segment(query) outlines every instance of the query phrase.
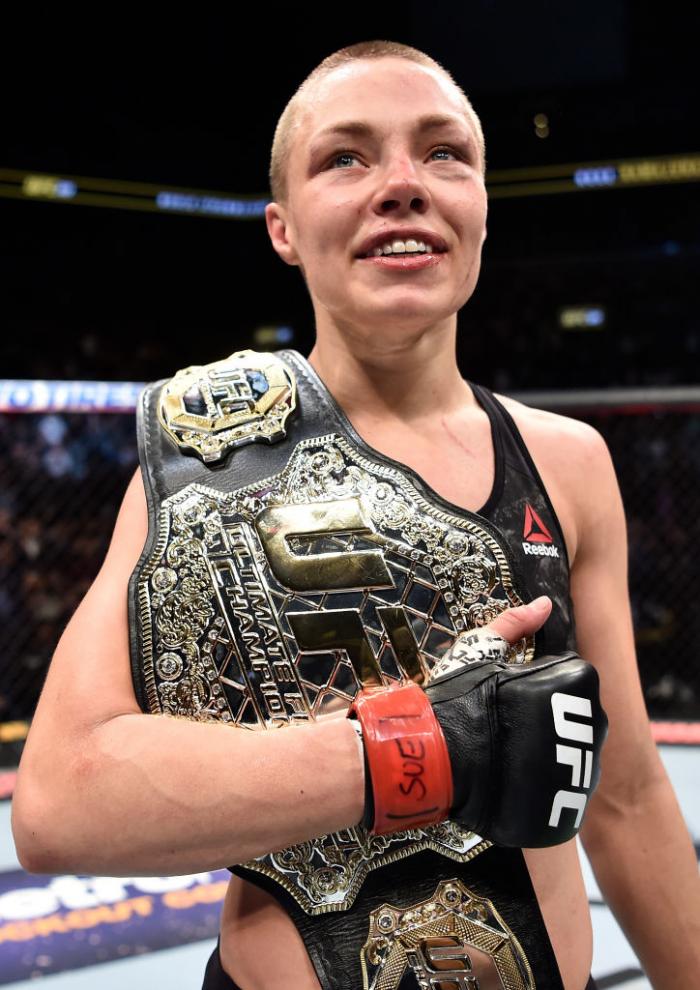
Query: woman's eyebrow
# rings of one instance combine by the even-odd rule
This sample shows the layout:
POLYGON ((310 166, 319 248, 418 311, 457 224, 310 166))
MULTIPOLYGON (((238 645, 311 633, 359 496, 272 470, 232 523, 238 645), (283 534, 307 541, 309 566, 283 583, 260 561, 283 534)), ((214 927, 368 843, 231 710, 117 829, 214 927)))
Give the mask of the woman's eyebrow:
MULTIPOLYGON (((343 135, 359 137, 371 136, 374 132, 374 128, 365 121, 348 120, 338 122, 324 129, 317 134, 310 149, 312 155, 319 143, 327 137, 343 135)), ((416 119, 415 128, 419 133, 423 133, 448 126, 462 127, 466 123, 471 136, 471 132, 466 117, 450 114, 427 114, 416 119)))

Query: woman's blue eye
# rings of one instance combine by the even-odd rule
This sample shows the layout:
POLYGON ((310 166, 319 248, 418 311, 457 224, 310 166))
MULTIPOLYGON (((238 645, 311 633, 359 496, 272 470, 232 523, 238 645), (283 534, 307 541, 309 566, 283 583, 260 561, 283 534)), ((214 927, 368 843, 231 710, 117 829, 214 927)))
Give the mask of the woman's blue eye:
MULTIPOLYGON (((342 159, 358 161, 356 154, 352 152, 343 151, 337 153, 330 159, 329 164, 332 169, 349 167, 346 165, 337 165, 342 159)), ((450 147, 442 147, 434 149, 431 153, 433 156, 439 153, 444 154, 448 154, 457 160, 461 158, 460 154, 450 147)))
POLYGON ((340 152, 331 159, 331 163, 332 167, 335 167, 338 160, 343 158, 348 159, 355 159, 356 157, 353 153, 349 152, 340 152))
POLYGON ((446 147, 437 148, 431 153, 434 155, 438 153, 447 153, 453 155, 454 157, 458 157, 456 153, 453 149, 446 147))

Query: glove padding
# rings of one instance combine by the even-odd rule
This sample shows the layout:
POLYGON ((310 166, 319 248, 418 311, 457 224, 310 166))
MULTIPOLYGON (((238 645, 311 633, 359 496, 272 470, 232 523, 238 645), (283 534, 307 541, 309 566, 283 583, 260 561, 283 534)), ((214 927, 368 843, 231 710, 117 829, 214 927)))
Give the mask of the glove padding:
POLYGON ((599 681, 596 669, 574 653, 544 657, 528 665, 516 666, 497 661, 476 662, 453 669, 429 683, 425 690, 446 739, 453 776, 454 798, 450 817, 498 845, 517 847, 540 847, 560 844, 576 835, 588 800, 600 777, 599 755, 607 732, 607 718, 599 700, 599 681))

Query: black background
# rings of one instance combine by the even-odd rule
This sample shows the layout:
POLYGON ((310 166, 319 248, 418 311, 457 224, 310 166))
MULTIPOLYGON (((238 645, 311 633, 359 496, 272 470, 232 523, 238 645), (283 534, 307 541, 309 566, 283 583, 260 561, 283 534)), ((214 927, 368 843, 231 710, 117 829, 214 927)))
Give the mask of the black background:
MULTIPOLYGON (((89 15, 66 9, 36 7, 4 32, 6 53, 0 166, 59 174, 138 180, 239 194, 266 194, 269 151, 276 120, 298 84, 321 59, 343 45, 381 37, 421 47, 449 69, 471 98, 485 129, 488 165, 492 169, 697 151, 697 16, 649 3, 521 3, 480 0, 470 3, 306 4, 259 12, 117 8, 89 15), (548 114, 550 137, 536 137, 533 116, 548 114)), ((284 265, 271 248, 262 219, 241 222, 1 199, 4 317, 1 376, 148 379, 171 373, 184 364, 213 360, 249 343, 260 324, 291 324, 299 350, 310 349, 313 315, 299 272, 284 265)), ((460 363, 468 376, 501 389, 692 382, 700 344, 696 285, 700 236, 697 183, 492 201, 481 279, 475 295, 460 314, 460 363), (609 320, 601 332, 562 332, 556 319, 560 305, 604 304, 609 320)))

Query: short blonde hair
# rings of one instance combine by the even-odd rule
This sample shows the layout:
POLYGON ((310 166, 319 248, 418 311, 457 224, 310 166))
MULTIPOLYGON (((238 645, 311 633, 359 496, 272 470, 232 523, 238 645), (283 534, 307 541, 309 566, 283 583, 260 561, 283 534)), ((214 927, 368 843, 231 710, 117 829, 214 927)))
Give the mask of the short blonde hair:
POLYGON ((272 144, 269 172, 270 188, 273 201, 283 203, 287 200, 287 165, 294 133, 299 127, 304 100, 312 86, 335 69, 354 61, 376 59, 384 57, 398 57, 436 70, 446 77, 463 98, 465 114, 475 130, 483 170, 485 170, 485 143, 481 123, 468 98, 449 72, 442 65, 422 51, 402 43, 378 40, 358 43, 339 50, 325 58, 305 79, 288 102, 277 123, 272 144))

